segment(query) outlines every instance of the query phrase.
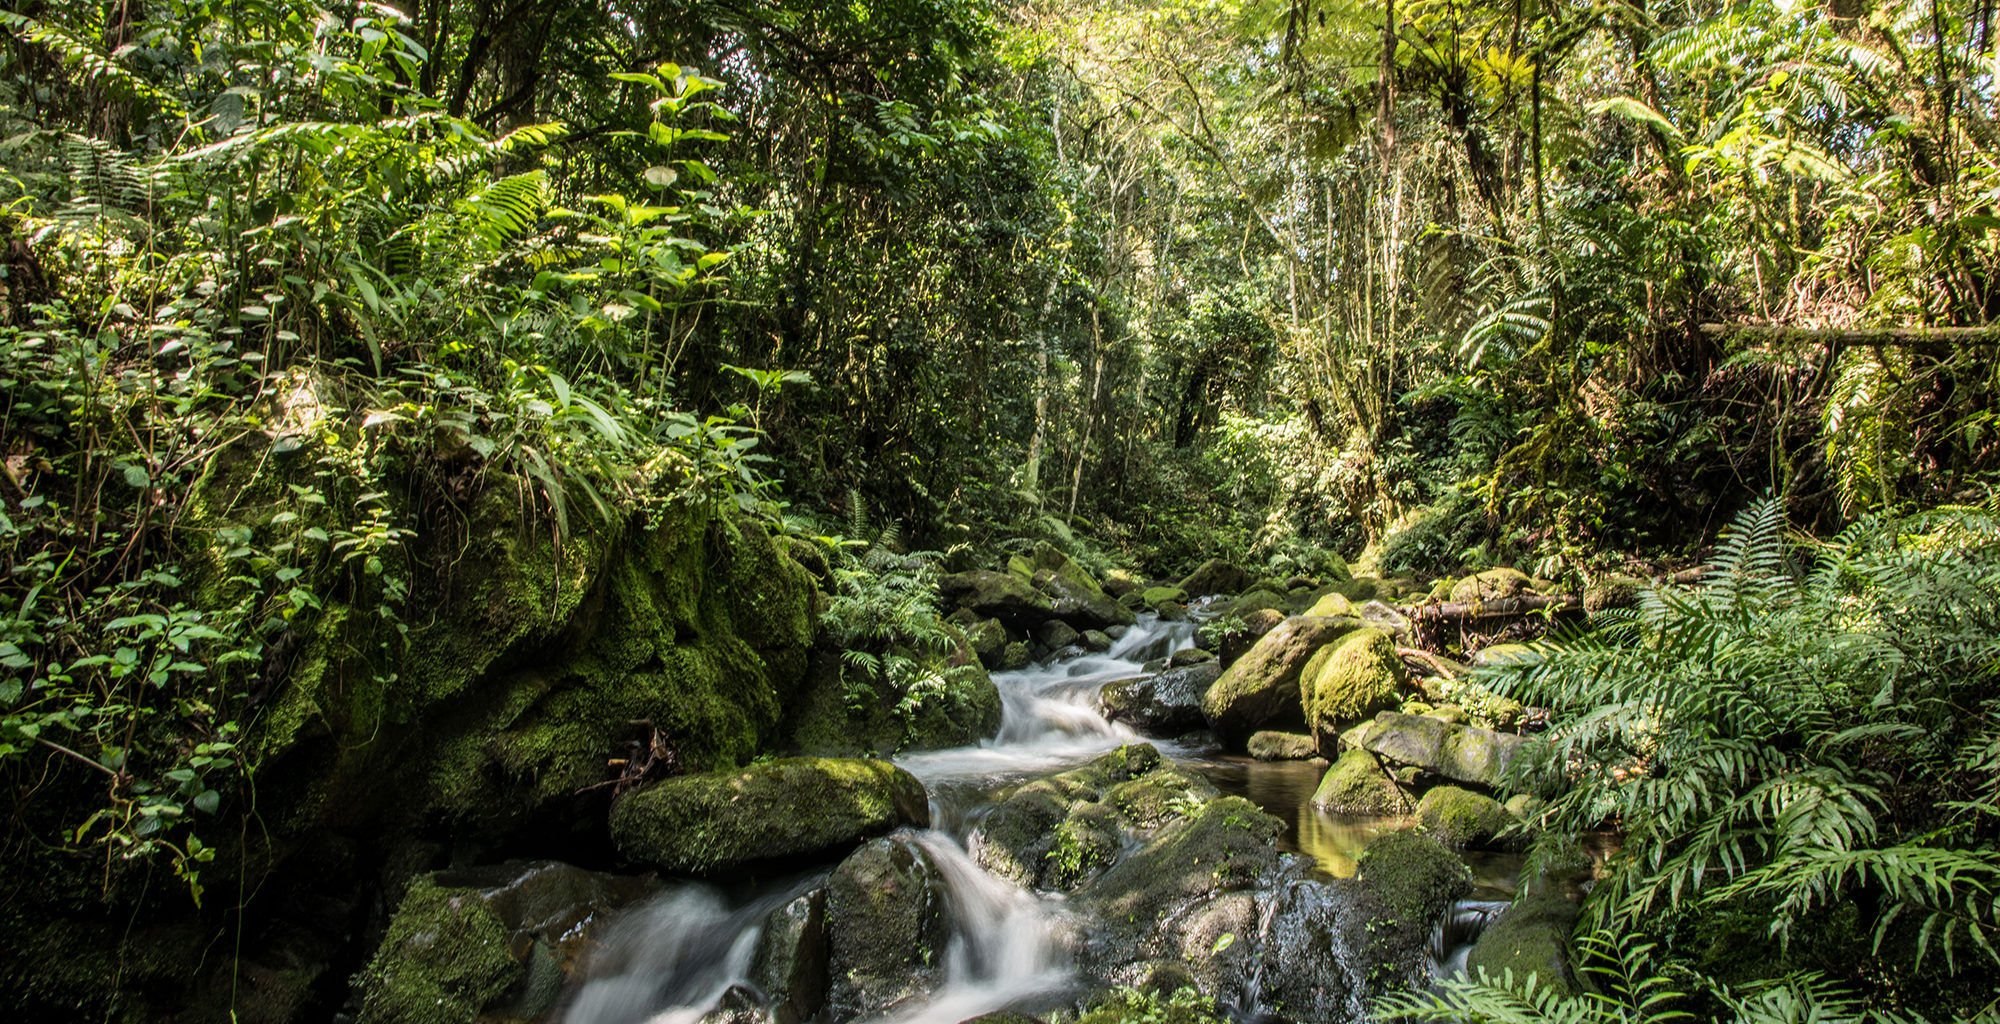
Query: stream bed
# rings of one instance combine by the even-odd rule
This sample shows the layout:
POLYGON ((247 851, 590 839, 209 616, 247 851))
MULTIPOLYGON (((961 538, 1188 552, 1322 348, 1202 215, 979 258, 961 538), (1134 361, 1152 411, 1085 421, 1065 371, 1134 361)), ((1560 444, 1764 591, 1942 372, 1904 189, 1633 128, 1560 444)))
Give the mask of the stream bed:
MULTIPOLYGON (((1039 893, 983 870, 976 856, 979 824, 1004 797, 1024 784, 1078 767, 1127 744, 1150 743, 1173 765, 1203 775, 1223 794, 1245 797, 1286 825, 1276 841, 1280 850, 1306 859, 1290 867, 1291 887, 1354 875, 1357 855, 1370 840, 1408 822, 1329 815, 1310 806, 1323 761, 1261 762, 1224 754, 1199 734, 1182 741, 1148 738, 1100 714, 1097 694, 1108 683, 1142 674, 1142 666, 1192 645, 1194 624, 1164 622, 1147 615, 1106 651, 992 675, 1005 708, 998 735, 977 745, 901 756, 894 761, 923 782, 930 796, 932 828, 907 834, 927 855, 948 894, 951 926, 940 973, 930 989, 862 1019, 900 1024, 952 1024, 1002 1009, 1051 1010, 1102 984, 1079 968, 1076 955, 1102 924, 1060 894, 1039 893)), ((741 894, 699 882, 675 883, 611 921, 552 1018, 565 1024, 801 1024, 761 1009, 752 964, 776 911, 806 904, 807 894, 827 884, 828 872, 818 870, 741 894)), ((1443 972, 1512 887, 1521 859, 1507 855, 1468 855, 1476 880, 1475 899, 1462 902, 1433 941, 1432 962, 1443 972)), ((1243 1005, 1224 1004, 1241 1018, 1258 1016, 1254 984, 1243 1005)), ((805 1019, 848 1019, 821 1009, 805 1019)))

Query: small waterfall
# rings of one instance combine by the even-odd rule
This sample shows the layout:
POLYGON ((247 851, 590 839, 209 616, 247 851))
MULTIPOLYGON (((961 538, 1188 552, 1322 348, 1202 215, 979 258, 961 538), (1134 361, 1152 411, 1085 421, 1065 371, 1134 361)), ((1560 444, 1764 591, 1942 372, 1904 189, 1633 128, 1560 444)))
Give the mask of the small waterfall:
POLYGON ((732 986, 746 981, 764 916, 806 888, 798 884, 772 891, 733 909, 718 888, 691 882, 672 889, 619 919, 590 961, 589 976, 561 1018, 564 1024, 695 1024, 732 986))
POLYGON ((1429 947, 1430 973, 1432 978, 1439 981, 1462 977, 1466 974, 1467 962, 1472 946, 1487 926, 1511 905, 1507 900, 1459 900, 1438 923, 1433 932, 1429 947))
MULTIPOLYGON (((1148 615, 1119 638, 1109 651, 1054 664, 992 674, 1003 703, 1002 726, 995 737, 975 746, 899 757, 897 763, 926 783, 935 798, 970 785, 987 790, 1070 767, 1124 744, 1145 740, 1126 725, 1107 721, 1097 709, 1098 694, 1105 684, 1140 674, 1142 663, 1193 646, 1193 623, 1168 623, 1148 615)), ((938 808, 940 820, 953 820, 952 808, 938 808)))

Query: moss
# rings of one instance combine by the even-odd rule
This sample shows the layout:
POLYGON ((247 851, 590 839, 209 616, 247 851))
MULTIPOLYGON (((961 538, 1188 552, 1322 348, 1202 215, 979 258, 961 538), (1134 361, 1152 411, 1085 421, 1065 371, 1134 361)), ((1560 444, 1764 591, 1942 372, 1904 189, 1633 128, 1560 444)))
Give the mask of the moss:
POLYGON ((670 873, 716 873, 770 860, 819 856, 844 849, 903 825, 928 826, 928 799, 921 784, 906 772, 886 762, 862 759, 792 758, 769 762, 738 771, 708 773, 671 778, 625 795, 612 808, 610 824, 613 839, 624 857, 670 873))
POLYGON ((1352 603, 1358 604, 1374 599, 1378 591, 1378 580, 1368 577, 1356 577, 1342 582, 1336 586, 1335 592, 1352 603))
POLYGON ((1544 892, 1529 896, 1511 906, 1477 938, 1466 962, 1469 976, 1478 978, 1480 970, 1496 980, 1509 970, 1518 982, 1531 975, 1537 978, 1537 988, 1570 996, 1578 991, 1568 951, 1569 937, 1578 915, 1577 906, 1560 892, 1544 892))
POLYGON ((1639 595, 1645 585, 1645 581, 1625 576, 1610 576, 1599 580, 1586 587, 1583 597, 1583 606, 1587 612, 1594 613, 1611 609, 1632 607, 1637 604, 1639 595))
POLYGON ((1288 610, 1288 603, 1285 597, 1279 592, 1267 589, 1255 589, 1225 604, 1222 614, 1227 617, 1241 618, 1258 611, 1269 609, 1288 610))
POLYGON ((1122 843, 1117 810, 1103 802, 1079 807, 1055 828, 1049 850, 1045 853, 1039 886, 1044 889, 1069 890, 1115 861, 1122 843))
POLYGON ((1416 810, 1420 822, 1438 840, 1454 846, 1469 847, 1489 847, 1500 843, 1502 834, 1515 820, 1499 802, 1490 797, 1452 786, 1438 786, 1425 793, 1416 810))
POLYGON ((1300 693, 1305 720, 1313 734, 1333 735, 1352 724, 1401 705, 1400 689, 1408 677, 1391 637, 1375 629, 1360 629, 1318 650, 1300 676, 1300 693))
POLYGON ((1220 741, 1240 748, 1252 733, 1263 729, 1302 732, 1305 726, 1301 697, 1301 676, 1321 648, 1361 626, 1358 620, 1296 617, 1287 619, 1258 639, 1254 646, 1234 660, 1203 697, 1203 710, 1220 741))
POLYGON ((1466 603, 1517 597, 1532 591, 1532 581, 1523 573, 1511 568, 1500 567, 1486 570, 1458 581, 1451 590, 1451 599, 1455 602, 1466 603))
POLYGON ((1275 839, 1284 829, 1283 823, 1241 797, 1223 796, 1204 805, 1191 817, 1168 825, 1153 842, 1111 868, 1084 889, 1102 919, 1150 934, 1163 913, 1187 899, 1223 891, 1253 888, 1258 878, 1276 867, 1275 839))
POLYGON ((1365 815, 1395 815, 1408 813, 1411 805, 1394 779, 1384 771, 1374 755, 1359 749, 1349 749, 1326 772, 1312 799, 1313 806, 1333 813, 1365 815))
POLYGON ((1141 592, 1141 601, 1146 607, 1158 609, 1163 603, 1170 602, 1183 605, 1188 599, 1187 592, 1178 587, 1170 586, 1148 587, 1141 592))
POLYGON ((1320 597, 1303 614, 1316 617, 1352 617, 1356 615, 1355 607, 1349 599, 1337 592, 1332 592, 1320 597))
POLYGON ((1306 760, 1318 756, 1317 744, 1313 737, 1304 734, 1274 731, 1261 731, 1252 735, 1246 743, 1246 752, 1254 759, 1261 761, 1281 761, 1306 760))
POLYGON ((456 1024, 474 1021, 482 1009, 500 1000, 522 977, 524 967, 511 955, 508 931, 485 903, 469 892, 440 888, 427 877, 413 885, 396 912, 380 948, 360 979, 363 1001, 362 1024, 456 1024))

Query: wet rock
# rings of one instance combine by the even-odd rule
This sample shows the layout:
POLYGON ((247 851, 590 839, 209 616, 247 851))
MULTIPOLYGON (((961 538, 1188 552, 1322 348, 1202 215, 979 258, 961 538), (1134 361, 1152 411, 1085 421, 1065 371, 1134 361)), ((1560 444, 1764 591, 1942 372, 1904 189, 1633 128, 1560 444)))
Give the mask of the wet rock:
POLYGON ((979 826, 970 845, 975 860, 987 871, 1024 887, 1035 887, 1052 846, 1054 829, 1069 815, 1069 801, 1047 789, 1025 789, 1016 792, 991 810, 979 826))
POLYGON ((922 784, 902 769, 877 759, 787 758, 733 771, 704 773, 666 779, 624 796, 613 805, 610 820, 611 835, 622 856, 672 874, 714 874, 769 860, 835 855, 868 838, 905 825, 928 826, 928 799, 922 784))
POLYGON ((1455 727, 1448 723, 1425 716, 1400 714, 1396 712, 1381 712, 1373 720, 1343 734, 1341 743, 1364 749, 1392 762, 1429 769, 1441 762, 1445 740, 1455 727))
MULTIPOLYGON (((942 671, 939 684, 915 700, 914 707, 886 708, 890 715, 904 720, 902 737, 897 749, 903 751, 937 750, 969 745, 997 734, 1003 714, 1003 702, 997 687, 983 666, 975 662, 942 671)), ((906 703, 918 694, 909 694, 902 699, 906 703)))
POLYGON ((1312 799, 1314 807, 1334 813, 1361 815, 1398 815, 1410 813, 1411 806, 1408 798, 1392 776, 1383 770, 1376 758, 1365 750, 1348 749, 1327 771, 1312 799))
POLYGON ((1261 731, 1252 735, 1246 743, 1246 752, 1257 761, 1281 761, 1306 760, 1318 756, 1317 746, 1312 736, 1303 734, 1273 731, 1261 731))
POLYGON ((1300 676, 1301 706, 1308 733, 1323 738, 1323 752, 1334 754, 1339 733, 1356 723, 1401 705, 1401 688, 1408 675, 1390 637, 1376 629, 1358 629, 1321 648, 1313 656, 1300 676))
POLYGON ((1178 959, 1188 963, 1208 986, 1218 981, 1227 966, 1248 960, 1251 942, 1236 943, 1252 934, 1257 919, 1251 891, 1279 866, 1274 842, 1284 825, 1241 797, 1221 797, 1205 804, 1191 816, 1165 825, 1148 843, 1081 888, 1071 898, 1106 925, 1079 954, 1084 966, 1104 978, 1140 960, 1178 959), (1224 931, 1234 935, 1229 944, 1219 942, 1224 931))
POLYGON ((1263 637, 1286 621, 1287 615, 1275 609, 1268 609, 1255 612, 1245 618, 1235 628, 1224 633, 1218 645, 1218 657, 1225 664, 1234 663, 1250 650, 1263 637))
POLYGON ((1580 990, 1569 957, 1568 941, 1578 915, 1578 906, 1559 891, 1547 891, 1529 895, 1506 909, 1476 940, 1467 959, 1468 976, 1477 979, 1483 970, 1487 977, 1497 979, 1510 970, 1517 982, 1535 976, 1538 989, 1571 996, 1580 990))
POLYGON ((1085 630, 1081 636, 1081 643, 1088 651, 1100 653, 1108 651, 1112 645, 1114 639, 1103 631, 1095 630, 1085 630))
POLYGON ((1162 601, 1156 608, 1159 618, 1166 622, 1183 622, 1188 621, 1188 613, 1185 607, 1179 603, 1172 601, 1162 601))
POLYGON ((1213 559, 1205 563, 1178 583, 1179 588, 1192 596, 1198 597, 1213 594, 1233 594, 1241 592, 1251 581, 1249 574, 1239 566, 1221 559, 1213 559))
POLYGON ((1145 606, 1156 609, 1165 603, 1185 604, 1188 599, 1188 593, 1180 588, 1172 586, 1147 587, 1141 594, 1141 599, 1145 606))
POLYGON ((1458 847, 1487 848, 1499 845, 1502 833, 1515 820, 1499 802, 1488 796, 1452 786, 1437 786, 1425 792, 1416 809, 1416 815, 1428 832, 1442 842, 1458 847))
POLYGON ((1156 675, 1121 681, 1106 685, 1100 693, 1101 705, 1106 718, 1128 724, 1142 731, 1159 735, 1175 735, 1203 725, 1202 700, 1207 691, 1223 673, 1213 661, 1165 671, 1156 675))
POLYGON ((829 978, 826 927, 826 889, 814 889, 772 912, 765 919, 750 969, 750 980, 767 998, 771 1024, 798 1024, 813 1017, 824 1003, 829 978))
POLYGON ((1221 795, 1214 785, 1198 772, 1181 769, 1169 763, 1111 787, 1103 793, 1103 800, 1117 810, 1125 827, 1133 831, 1154 830, 1170 821, 1186 816, 1189 810, 1221 795))
POLYGON ((1300 692, 1300 676, 1320 648, 1360 626, 1356 619, 1293 617, 1269 632, 1224 672, 1204 697, 1203 710, 1219 740, 1238 748, 1254 732, 1264 729, 1305 732, 1300 692))
POLYGON ((1036 631, 1036 639, 1050 649, 1055 650, 1074 644, 1080 637, 1079 633, 1068 624, 1058 619, 1051 619, 1041 624, 1036 631))
POLYGON ((1054 604, 1048 597, 1020 578, 1008 573, 975 570, 941 577, 937 585, 940 596, 948 604, 967 609, 982 617, 997 619, 1012 629, 1025 630, 1035 627, 1055 614, 1054 604))
POLYGON ((1127 660, 1145 663, 1169 658, 1173 650, 1175 639, 1170 633, 1162 633, 1123 654, 1127 660))
POLYGON ((1529 577, 1515 569, 1502 567, 1487 570, 1460 580, 1452 586, 1451 595, 1452 602, 1467 603, 1518 597, 1533 591, 1529 577))
POLYGON ((699 1018, 699 1024, 769 1024, 769 1020, 755 992, 743 985, 732 985, 726 990, 716 1006, 699 1018))
POLYGON ((1173 652, 1169 660, 1170 666, 1177 668, 1207 663, 1215 661, 1217 656, 1208 651, 1192 647, 1173 652))
POLYGON ((1270 896, 1259 936, 1264 953, 1263 1002, 1278 1009, 1282 1019, 1296 1021, 1343 1021, 1364 1019, 1358 994, 1361 970, 1345 944, 1359 887, 1346 881, 1331 885, 1307 881, 1286 884, 1270 896))
POLYGON ((930 992, 942 978, 950 930, 948 890, 943 875, 924 848, 905 835, 872 840, 840 863, 828 880, 826 905, 830 984, 826 1001, 832 1018, 842 1020, 875 1015, 930 992))
POLYGON ((1093 877, 1116 860, 1123 840, 1117 808, 1105 803, 1094 803, 1078 807, 1054 829, 1052 839, 1037 886, 1042 889, 1066 891, 1093 877))

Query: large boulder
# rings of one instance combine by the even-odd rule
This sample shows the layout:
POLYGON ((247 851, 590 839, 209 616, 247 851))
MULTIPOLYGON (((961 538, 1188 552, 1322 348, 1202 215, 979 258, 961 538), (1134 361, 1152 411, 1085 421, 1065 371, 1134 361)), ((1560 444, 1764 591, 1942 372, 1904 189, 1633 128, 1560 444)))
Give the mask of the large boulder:
POLYGON ((997 619, 1013 630, 1030 631, 1056 613, 1051 599, 1026 581, 1012 574, 978 570, 942 576, 937 584, 940 596, 947 604, 966 609, 982 617, 997 619))
POLYGON ((975 859, 989 872, 1030 888, 1058 891, 1072 890, 1114 862, 1131 837, 1139 837, 1185 815, 1189 807, 1216 797, 1216 789, 1197 773, 1187 772, 1166 760, 1151 745, 1135 744, 1119 748, 1078 767, 1022 786, 995 807, 977 827, 968 845, 975 859))
POLYGON ((1258 611, 1269 609, 1289 611, 1289 603, 1284 596, 1271 590, 1257 589, 1226 603, 1221 610, 1222 616, 1241 618, 1258 611))
POLYGON ((1216 594, 1234 594, 1240 592, 1252 582, 1248 572, 1239 566, 1221 559, 1212 559, 1199 567, 1178 583, 1179 588, 1194 597, 1216 594))
POLYGON ((1418 819, 1428 832, 1440 841, 1455 847, 1490 848, 1501 845, 1503 833, 1515 820, 1498 801, 1488 796, 1453 786, 1437 786, 1425 792, 1416 809, 1418 819))
POLYGON ((1434 770, 1448 778, 1490 788, 1497 787, 1504 777, 1507 769, 1528 741, 1525 737, 1461 724, 1451 731, 1442 747, 1440 759, 1434 770))
POLYGON ((1308 663, 1300 678, 1301 706, 1309 733, 1320 738, 1324 753, 1334 754, 1335 738, 1350 725, 1401 705, 1401 689, 1408 676, 1392 640, 1379 630, 1360 628, 1321 648, 1308 663))
POLYGON ((1320 648, 1359 627, 1358 619, 1292 617, 1262 636, 1253 647, 1229 666, 1204 697, 1203 711, 1220 741, 1239 747, 1251 734, 1264 728, 1303 733, 1305 724, 1300 694, 1300 676, 1320 648))
POLYGON ((846 851, 862 841, 905 825, 929 825, 928 797, 921 783, 903 769, 879 760, 791 757, 742 769, 669 778, 623 796, 613 806, 610 823, 612 837, 623 857, 672 874, 717 874, 766 861, 824 857, 846 851))
POLYGON ((1580 989, 1569 956, 1569 938, 1578 916, 1578 906, 1558 890, 1533 893, 1510 906, 1478 936, 1467 958, 1468 975, 1476 979, 1482 974, 1496 980, 1510 970, 1518 983, 1534 976, 1539 990, 1572 996, 1580 989))
POLYGON ((1223 673, 1218 662, 1210 661, 1166 670, 1156 675, 1135 678, 1107 684, 1100 693, 1100 702, 1106 718, 1128 724, 1144 732, 1160 735, 1179 735, 1203 725, 1202 701, 1208 690, 1223 673))
POLYGON ((996 619, 975 617, 963 630, 967 644, 983 665, 990 669, 998 666, 1008 640, 1008 635, 1004 626, 996 619))
POLYGON ((967 664, 941 669, 928 688, 894 695, 893 705, 885 710, 902 722, 901 752, 946 749, 974 744, 999 732, 1004 705, 996 684, 982 664, 975 660, 967 664))
POLYGON ((943 978, 950 930, 949 893, 944 875, 925 848, 912 837, 897 835, 874 840, 854 852, 836 868, 827 883, 827 928, 830 946, 828 1008, 836 1021, 876 1015, 927 994, 943 978))
POLYGON ((1519 597, 1532 592, 1532 583, 1528 576, 1515 569, 1502 567, 1487 570, 1460 580, 1453 587, 1450 595, 1452 602, 1469 603, 1519 597))
POLYGON ((1414 831, 1389 832, 1372 840, 1358 858, 1357 880, 1377 909, 1358 932, 1348 934, 1351 944, 1364 952, 1368 960, 1385 968, 1382 974, 1415 982, 1426 980, 1430 939, 1438 922, 1471 888, 1470 870, 1456 854, 1433 839, 1414 831))
POLYGON ((1313 807, 1337 814, 1389 816, 1409 813, 1411 806, 1408 798, 1392 776, 1384 770, 1374 755, 1359 749, 1348 749, 1326 772, 1312 799, 1313 807))

